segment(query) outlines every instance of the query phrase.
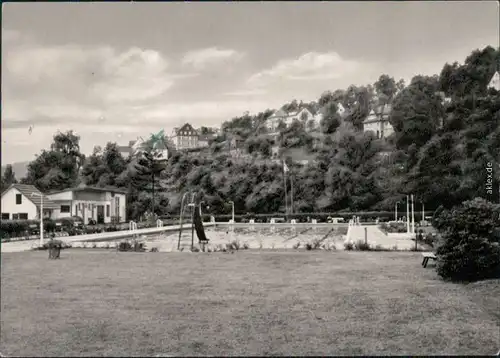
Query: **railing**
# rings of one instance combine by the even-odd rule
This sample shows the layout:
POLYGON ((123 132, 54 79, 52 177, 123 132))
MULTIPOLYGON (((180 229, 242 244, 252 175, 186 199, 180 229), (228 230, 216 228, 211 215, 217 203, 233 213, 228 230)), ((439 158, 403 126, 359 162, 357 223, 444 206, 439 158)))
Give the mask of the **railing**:
POLYGON ((130 231, 134 231, 137 230, 137 223, 133 221, 130 221, 129 224, 129 229, 130 231))

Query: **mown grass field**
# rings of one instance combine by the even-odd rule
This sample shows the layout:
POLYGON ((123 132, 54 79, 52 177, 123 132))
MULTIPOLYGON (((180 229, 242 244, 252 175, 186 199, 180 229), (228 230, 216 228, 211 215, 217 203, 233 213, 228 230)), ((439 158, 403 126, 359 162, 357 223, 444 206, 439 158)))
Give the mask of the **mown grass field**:
POLYGON ((421 266, 421 254, 409 252, 239 251, 234 254, 214 253, 123 253, 104 250, 69 249, 62 252, 60 260, 47 260, 48 252, 9 253, 1 255, 1 353, 10 356, 153 356, 158 354, 183 355, 374 355, 495 354, 500 348, 500 312, 498 308, 500 279, 465 285, 444 283, 437 277, 431 263, 425 270, 421 266))

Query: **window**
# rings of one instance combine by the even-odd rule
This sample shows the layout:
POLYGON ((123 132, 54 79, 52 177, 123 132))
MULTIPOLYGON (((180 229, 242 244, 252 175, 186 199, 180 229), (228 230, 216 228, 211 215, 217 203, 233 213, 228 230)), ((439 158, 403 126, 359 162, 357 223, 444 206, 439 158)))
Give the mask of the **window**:
POLYGON ((12 214, 12 220, 18 220, 19 219, 19 215, 17 214, 12 214))
POLYGON ((108 203, 106 206, 106 217, 110 217, 110 206, 108 203))
POLYGON ((26 213, 19 213, 18 216, 20 220, 27 220, 28 218, 28 214, 26 213))
POLYGON ((16 204, 18 205, 22 204, 22 194, 16 194, 16 204))
POLYGON ((4 220, 9 220, 10 218, 10 213, 2 213, 1 215, 1 219, 4 220))
POLYGON ((60 208, 60 212, 63 213, 70 213, 70 206, 68 205, 61 205, 60 208))

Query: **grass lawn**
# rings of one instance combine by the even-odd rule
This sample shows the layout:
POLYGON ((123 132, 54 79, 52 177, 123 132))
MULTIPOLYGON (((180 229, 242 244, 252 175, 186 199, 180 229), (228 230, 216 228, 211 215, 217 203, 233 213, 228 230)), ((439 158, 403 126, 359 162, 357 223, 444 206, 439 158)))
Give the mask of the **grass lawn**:
POLYGON ((494 354, 500 347, 500 312, 498 308, 500 279, 467 285, 444 283, 437 277, 431 263, 426 269, 421 267, 421 254, 408 252, 307 252, 239 251, 234 254, 214 253, 119 253, 114 251, 69 249, 62 252, 60 260, 47 260, 48 252, 30 252, 1 254, 1 351, 5 356, 152 356, 157 354, 184 355, 371 355, 494 354))

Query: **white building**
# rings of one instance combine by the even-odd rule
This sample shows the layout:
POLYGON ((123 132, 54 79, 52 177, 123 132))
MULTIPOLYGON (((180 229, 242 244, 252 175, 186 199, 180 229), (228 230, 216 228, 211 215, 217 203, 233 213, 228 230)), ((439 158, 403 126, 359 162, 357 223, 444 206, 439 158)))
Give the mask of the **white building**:
POLYGON ((58 208, 57 204, 52 201, 46 196, 41 193, 34 185, 12 184, 1 195, 1 220, 34 220, 40 218, 40 211, 42 199, 43 196, 43 208, 44 218, 48 218, 52 217, 54 210, 58 208))
POLYGON ((387 104, 383 106, 378 106, 375 110, 371 110, 368 116, 363 123, 363 131, 371 131, 375 133, 377 138, 386 138, 395 132, 389 121, 389 118, 392 108, 390 104, 387 104))
POLYGON ((84 224, 88 224, 90 219, 94 219, 97 223, 126 222, 126 190, 110 188, 101 188, 82 186, 79 187, 48 193, 47 196, 57 207, 53 212, 51 218, 56 219, 73 216, 77 216, 83 219, 84 224))
POLYGON ((500 91, 500 75, 498 71, 496 71, 494 75, 492 77, 488 85, 488 88, 493 88, 497 90, 498 91, 500 91))
POLYGON ((280 122, 283 122, 288 128, 292 124, 295 119, 301 122, 308 123, 306 122, 314 117, 312 113, 306 108, 304 108, 298 111, 287 112, 282 109, 276 111, 267 119, 266 124, 268 130, 272 132, 276 131, 277 128, 280 122))

